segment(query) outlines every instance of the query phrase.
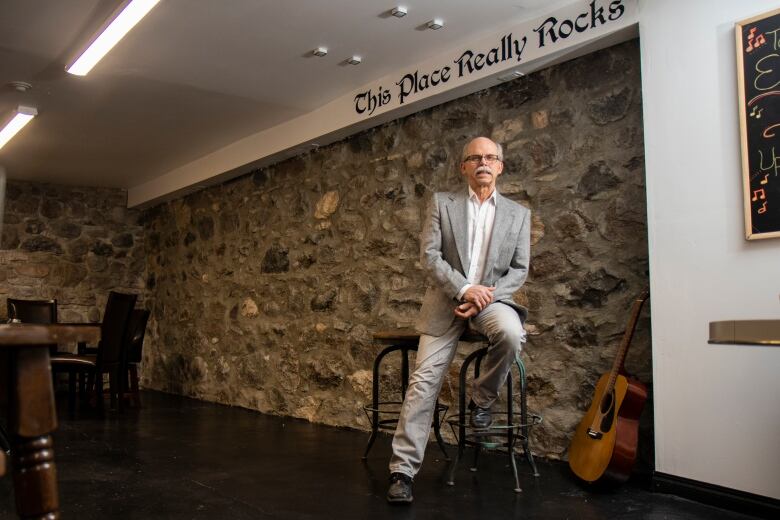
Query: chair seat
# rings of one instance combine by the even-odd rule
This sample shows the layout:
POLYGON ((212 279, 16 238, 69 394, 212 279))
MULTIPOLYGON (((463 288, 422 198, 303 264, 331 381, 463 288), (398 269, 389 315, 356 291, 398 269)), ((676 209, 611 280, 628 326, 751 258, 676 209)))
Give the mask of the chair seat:
POLYGON ((97 363, 97 356, 93 355, 60 354, 56 354, 58 355, 51 357, 51 363, 61 366, 86 367, 95 368, 97 363))

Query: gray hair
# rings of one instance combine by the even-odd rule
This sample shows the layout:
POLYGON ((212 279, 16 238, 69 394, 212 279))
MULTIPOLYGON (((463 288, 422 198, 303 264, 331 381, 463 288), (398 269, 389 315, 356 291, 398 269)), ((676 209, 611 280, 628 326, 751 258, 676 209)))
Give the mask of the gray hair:
MULTIPOLYGON (((473 139, 464 144, 462 149, 461 158, 462 163, 467 155, 468 147, 474 139, 473 139)), ((499 160, 503 162, 503 149, 501 144, 491 140, 495 144, 497 149, 497 153, 499 160)))

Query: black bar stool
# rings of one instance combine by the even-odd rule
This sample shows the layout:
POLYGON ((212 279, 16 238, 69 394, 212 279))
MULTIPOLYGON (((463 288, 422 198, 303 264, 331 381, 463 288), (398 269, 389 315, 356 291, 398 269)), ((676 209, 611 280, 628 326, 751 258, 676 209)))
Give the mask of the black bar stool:
MULTIPOLYGON (((409 379, 409 351, 417 351, 419 340, 419 334, 413 331, 400 330, 376 332, 373 337, 376 344, 390 344, 378 354, 373 365, 372 402, 364 406, 363 408, 371 424, 372 430, 362 459, 366 459, 376 439, 379 429, 394 431, 398 422, 409 379), (399 401, 380 401, 379 380, 380 369, 383 361, 387 355, 397 351, 401 352, 401 397, 399 401)), ((442 419, 449 407, 439 403, 437 398, 433 422, 433 430, 439 446, 444 455, 446 460, 450 460, 441 435, 441 425, 442 419)))
POLYGON ((450 468, 447 484, 454 485, 456 468, 467 445, 475 448, 474 461, 470 471, 477 471, 478 456, 482 449, 505 448, 509 455, 515 483, 514 492, 521 492, 514 452, 517 441, 520 440, 525 457, 532 469, 535 477, 539 475, 529 444, 529 429, 542 421, 541 415, 529 414, 526 404, 526 389, 525 366, 518 355, 515 360, 520 384, 520 413, 514 411, 513 375, 511 370, 507 377, 506 387, 507 391, 506 412, 494 414, 495 420, 490 427, 483 429, 475 429, 471 427, 467 416, 466 395, 466 381, 469 370, 472 365, 475 379, 479 374, 481 361, 488 351, 486 346, 470 354, 464 361, 459 374, 459 393, 458 414, 447 419, 458 441, 458 449, 450 468))

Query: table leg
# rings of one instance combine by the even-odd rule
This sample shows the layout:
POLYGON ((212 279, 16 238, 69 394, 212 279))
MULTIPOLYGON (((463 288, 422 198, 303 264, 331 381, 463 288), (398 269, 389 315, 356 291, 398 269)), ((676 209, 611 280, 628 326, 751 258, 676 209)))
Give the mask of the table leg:
POLYGON ((57 428, 57 423, 48 349, 48 346, 21 349, 13 354, 16 359, 11 368, 12 387, 11 416, 13 473, 17 512, 21 518, 52 519, 59 518, 59 505, 54 454, 51 433, 57 428))

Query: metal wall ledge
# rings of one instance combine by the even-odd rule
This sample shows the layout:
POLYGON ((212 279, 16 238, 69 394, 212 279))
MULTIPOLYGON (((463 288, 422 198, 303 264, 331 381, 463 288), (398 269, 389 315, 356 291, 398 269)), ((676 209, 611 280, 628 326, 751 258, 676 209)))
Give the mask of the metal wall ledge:
POLYGON ((709 343, 716 344, 772 345, 780 347, 780 320, 735 320, 731 321, 715 321, 709 323, 709 343))

